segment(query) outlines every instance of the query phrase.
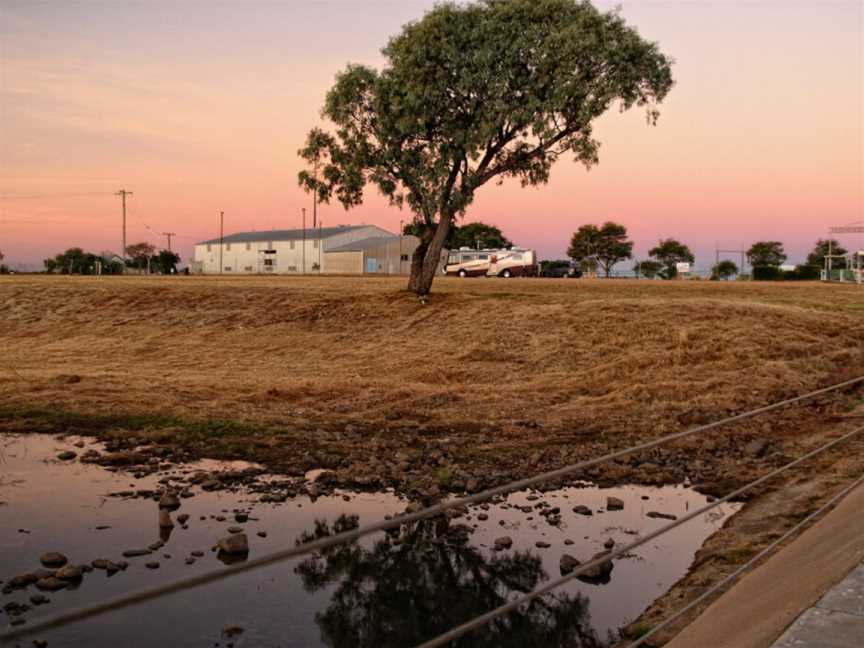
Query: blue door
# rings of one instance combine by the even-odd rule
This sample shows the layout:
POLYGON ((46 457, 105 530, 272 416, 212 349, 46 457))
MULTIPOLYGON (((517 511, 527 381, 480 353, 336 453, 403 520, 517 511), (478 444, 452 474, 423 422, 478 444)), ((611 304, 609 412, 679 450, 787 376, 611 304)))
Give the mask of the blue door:
POLYGON ((366 273, 377 273, 378 267, 378 263, 376 258, 372 257, 366 257, 366 273))

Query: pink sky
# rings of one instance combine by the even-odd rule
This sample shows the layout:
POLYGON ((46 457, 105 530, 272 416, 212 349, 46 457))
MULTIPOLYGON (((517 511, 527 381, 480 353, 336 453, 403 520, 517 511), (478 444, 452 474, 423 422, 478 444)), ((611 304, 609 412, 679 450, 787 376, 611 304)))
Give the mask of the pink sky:
MULTIPOLYGON (((175 245, 187 260, 194 242, 218 235, 218 212, 226 211, 226 231, 298 227, 301 207, 312 203, 295 185, 300 162, 296 155, 308 129, 318 124, 323 97, 334 76, 348 61, 381 65, 380 48, 406 21, 420 17, 433 2, 402 1, 176 3, 172 1, 52 3, 6 0, 0 10, 0 248, 13 263, 37 263, 71 245, 95 251, 120 249, 120 188, 130 189, 128 240, 165 244, 154 232, 176 231, 175 245)), ((799 260, 830 225, 864 220, 864 110, 864 65, 862 55, 862 6, 860 2, 716 2, 695 0, 674 2, 623 2, 623 17, 675 59, 676 86, 662 106, 658 127, 647 127, 642 112, 610 113, 599 121, 600 164, 589 172, 565 159, 554 168, 550 184, 526 190, 513 183, 482 188, 466 219, 496 223, 518 244, 537 248, 543 257, 563 256, 570 234, 582 224, 613 219, 628 225, 640 258, 661 237, 675 236, 692 247, 702 268, 713 263, 715 243, 730 249, 763 238, 783 240, 792 261, 799 260)), ((390 207, 370 188, 365 206, 347 213, 336 204, 320 208, 325 224, 368 222, 394 230, 411 214, 390 207)), ((845 236, 846 247, 864 247, 864 236, 845 236)))

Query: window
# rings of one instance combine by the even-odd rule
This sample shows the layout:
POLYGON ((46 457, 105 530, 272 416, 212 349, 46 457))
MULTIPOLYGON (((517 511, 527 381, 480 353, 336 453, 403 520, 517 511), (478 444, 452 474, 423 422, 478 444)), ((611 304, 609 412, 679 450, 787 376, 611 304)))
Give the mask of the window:
POLYGON ((274 264, 274 260, 269 258, 265 258, 264 260, 264 264, 265 268, 272 267, 274 264))
POLYGON ((245 266, 244 269, 245 272, 253 272, 253 266, 245 266))
POLYGON ((479 255, 479 260, 488 260, 489 256, 486 254, 483 254, 479 255))
POLYGON ((462 258, 458 255, 450 255, 448 258, 448 264, 459 264, 460 262, 460 258, 462 258))
POLYGON ((476 255, 462 255, 462 259, 461 262, 464 263, 476 260, 476 255))
POLYGON ((402 254, 400 258, 401 261, 404 262, 408 261, 408 255, 406 254, 402 254))
POLYGON ((291 241, 290 242, 290 249, 293 250, 295 249, 295 241, 293 240, 291 241))
POLYGON ((296 272, 297 270, 297 266, 288 266, 288 268, 287 268, 289 272, 296 272))
POLYGON ((224 269, 225 272, 231 272, 232 270, 231 266, 225 266, 224 269))
POLYGON ((207 244, 206 248, 208 253, 212 251, 212 246, 211 244, 207 244))
POLYGON ((246 252, 251 250, 251 243, 249 242, 248 241, 245 245, 246 252))
POLYGON ((314 239, 313 242, 313 247, 314 249, 318 249, 319 245, 319 241, 318 239, 314 239))
POLYGON ((231 249, 231 243, 227 243, 226 246, 226 251, 230 251, 231 249))

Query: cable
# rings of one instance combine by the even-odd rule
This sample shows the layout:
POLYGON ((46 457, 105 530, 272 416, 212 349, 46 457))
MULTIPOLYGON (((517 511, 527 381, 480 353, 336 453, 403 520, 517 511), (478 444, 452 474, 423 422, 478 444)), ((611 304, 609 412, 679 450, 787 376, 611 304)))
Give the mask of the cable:
MULTIPOLYGON (((0 643, 41 631, 66 625, 71 623, 150 600, 171 593, 182 591, 227 578, 341 543, 356 540, 371 534, 444 513, 449 509, 485 501, 497 496, 561 478, 588 467, 656 447, 665 443, 745 419, 839 389, 864 382, 864 375, 837 384, 765 406, 711 423, 675 433, 625 449, 490 489, 471 495, 441 503, 412 513, 401 515, 390 520, 383 520, 349 531, 262 556, 227 568, 121 596, 103 603, 60 614, 48 619, 14 629, 0 636, 0 643)), ((585 564, 587 568, 602 561, 585 564)))
POLYGON ((850 432, 757 479, 719 499, 688 514, 621 548, 581 565, 572 572, 508 603, 500 606, 426 642, 421 644, 416 648, 434 648, 442 646, 472 630, 476 629, 534 599, 557 588, 593 568, 631 551, 677 527, 741 495, 758 485, 864 431, 864 425, 850 432))
POLYGON ((857 487, 864 483, 864 475, 862 475, 828 501, 821 507, 805 518, 763 549, 744 564, 718 582, 686 606, 678 611, 635 641, 627 646, 627 648, 636 648, 642 645, 650 637, 676 620, 720 589, 724 587, 802 528, 833 506, 840 500, 857 487))

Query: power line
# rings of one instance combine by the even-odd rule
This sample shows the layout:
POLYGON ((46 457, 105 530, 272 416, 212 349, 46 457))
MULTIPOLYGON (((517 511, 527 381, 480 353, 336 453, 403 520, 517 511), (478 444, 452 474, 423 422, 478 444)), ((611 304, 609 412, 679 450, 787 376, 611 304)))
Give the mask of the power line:
POLYGON ((532 600, 557 588, 590 570, 629 552, 701 515, 706 513, 723 504, 728 502, 776 476, 864 431, 864 425, 780 467, 713 502, 693 511, 682 517, 627 545, 581 565, 572 572, 548 584, 450 630, 429 641, 420 644, 416 648, 436 648, 444 645, 473 630, 478 628, 532 600))
POLYGON ((751 559, 711 587, 689 604, 666 619, 659 625, 653 628, 626 648, 634 648, 643 645, 646 640, 661 630, 669 626, 676 620, 718 591, 733 581, 789 538, 833 506, 853 490, 864 483, 864 474, 834 496, 822 506, 795 525, 755 555, 751 559))
MULTIPOLYGON (((494 497, 562 478, 589 467, 656 447, 666 443, 743 420, 824 394, 864 382, 864 375, 836 384, 739 414, 611 453, 470 495, 448 501, 414 512, 383 520, 348 531, 262 556, 227 568, 121 596, 105 602, 65 613, 0 635, 0 643, 38 632, 63 626, 112 611, 125 608, 167 595, 214 582, 346 542, 353 541, 371 534, 444 513, 450 509, 489 500, 494 497)), ((577 574, 620 554, 615 553, 581 566, 577 574)), ((662 533, 677 526, 694 516, 688 516, 663 528, 662 533)), ((744 488, 750 488, 771 477, 773 472, 744 488)), ((823 447, 819 452, 846 439, 847 435, 823 447)), ((796 465, 810 457, 811 453, 786 466, 796 465)), ((657 536, 656 532, 640 540, 639 545, 657 536)), ((737 491, 714 503, 719 504, 736 495, 737 491)), ((549 587, 544 586, 542 593, 549 587)))

